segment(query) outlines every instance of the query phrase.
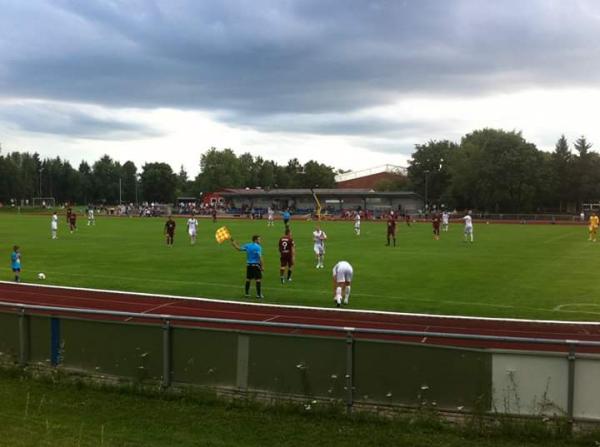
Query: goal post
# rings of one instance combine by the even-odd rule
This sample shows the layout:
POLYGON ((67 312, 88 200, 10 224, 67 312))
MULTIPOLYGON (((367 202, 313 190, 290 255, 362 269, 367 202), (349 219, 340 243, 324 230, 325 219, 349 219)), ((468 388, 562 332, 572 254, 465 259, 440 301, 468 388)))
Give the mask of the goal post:
POLYGON ((55 198, 53 197, 33 197, 32 199, 31 206, 34 208, 54 208, 55 206, 55 198))

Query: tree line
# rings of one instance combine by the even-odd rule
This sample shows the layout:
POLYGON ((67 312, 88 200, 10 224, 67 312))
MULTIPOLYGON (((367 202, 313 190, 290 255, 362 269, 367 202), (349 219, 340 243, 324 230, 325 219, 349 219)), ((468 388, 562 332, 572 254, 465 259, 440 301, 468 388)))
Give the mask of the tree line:
POLYGON ((574 212, 582 209, 583 203, 600 203, 600 154, 591 151, 592 144, 583 136, 574 141, 573 151, 564 135, 559 138, 552 152, 541 151, 532 143, 525 140, 520 132, 485 128, 466 134, 458 144, 447 140, 429 142, 417 145, 409 163, 407 188, 421 194, 431 206, 444 204, 447 208, 470 209, 493 213, 504 212, 574 212))
POLYGON ((319 187, 330 188, 335 186, 335 172, 333 168, 311 160, 303 165, 295 158, 282 166, 270 160, 265 160, 247 153, 238 156, 230 149, 219 150, 212 148, 200 156, 201 171, 195 179, 190 179, 183 166, 177 174, 168 163, 146 163, 140 169, 131 161, 121 163, 105 155, 91 165, 83 160, 76 169, 69 161, 59 158, 41 158, 38 153, 20 152, 0 153, 0 202, 6 204, 13 200, 17 203, 37 197, 54 197, 57 203, 104 204, 152 202, 173 203, 177 197, 198 197, 203 192, 211 192, 226 188, 260 187, 265 188, 298 188, 319 187))
MULTIPOLYGON (((474 131, 462 137, 460 143, 444 140, 417 144, 409 162, 407 174, 379 182, 375 190, 409 190, 419 193, 430 206, 443 204, 448 208, 471 209, 487 212, 573 212, 581 210, 583 203, 600 203, 600 154, 591 151, 592 145, 582 136, 571 145, 563 135, 559 138, 552 152, 541 151, 532 143, 525 140, 520 132, 486 128, 474 131)), ((213 147, 200 156, 200 174, 191 180, 183 167, 176 174, 167 163, 146 163, 139 170, 133 162, 120 163, 105 155, 91 165, 83 160, 76 169, 68 161, 57 158, 41 159, 37 153, 20 152, 0 153, 0 202, 45 196, 54 198, 60 203, 138 203, 143 201, 169 203, 182 196, 198 197, 203 192, 211 192, 226 188, 334 188, 336 169, 312 160, 302 164, 295 158, 282 165, 247 153, 238 156, 230 149, 219 150, 213 147)))

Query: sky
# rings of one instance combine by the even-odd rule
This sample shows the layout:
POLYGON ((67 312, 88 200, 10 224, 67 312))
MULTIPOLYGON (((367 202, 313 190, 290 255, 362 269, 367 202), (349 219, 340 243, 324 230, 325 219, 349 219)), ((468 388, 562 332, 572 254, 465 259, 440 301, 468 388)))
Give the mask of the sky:
POLYGON ((168 162, 177 172, 182 165, 191 176, 198 174, 201 154, 212 147, 249 153, 284 164, 290 159, 316 160, 339 169, 361 169, 383 164, 407 165, 416 144, 445 139, 458 142, 468 132, 486 127, 518 131, 541 150, 551 150, 562 133, 572 142, 581 135, 600 148, 600 127, 597 120, 600 97, 600 2, 596 0, 175 0, 0 0, 0 141, 3 153, 16 150, 40 153, 44 157, 62 157, 77 166, 82 159, 92 163, 106 153, 120 162, 168 162))

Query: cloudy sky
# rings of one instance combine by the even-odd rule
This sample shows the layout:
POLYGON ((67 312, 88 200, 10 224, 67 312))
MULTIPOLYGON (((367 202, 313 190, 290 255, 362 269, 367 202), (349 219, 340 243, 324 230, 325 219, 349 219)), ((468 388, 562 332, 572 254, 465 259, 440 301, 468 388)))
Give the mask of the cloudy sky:
POLYGON ((302 163, 312 158, 342 169, 357 169, 386 163, 405 165, 415 145, 433 139, 459 140, 463 134, 485 126, 519 131, 541 149, 550 150, 563 132, 571 142, 582 134, 600 148, 598 116, 600 105, 600 1, 594 0, 185 0, 0 0, 0 141, 3 151, 24 150, 66 158, 76 165, 83 159, 93 161, 106 153, 120 161, 133 160, 138 166, 149 161, 166 161, 176 169, 183 165, 192 176, 198 172, 200 154, 212 146, 259 155, 283 163, 296 156, 302 163))

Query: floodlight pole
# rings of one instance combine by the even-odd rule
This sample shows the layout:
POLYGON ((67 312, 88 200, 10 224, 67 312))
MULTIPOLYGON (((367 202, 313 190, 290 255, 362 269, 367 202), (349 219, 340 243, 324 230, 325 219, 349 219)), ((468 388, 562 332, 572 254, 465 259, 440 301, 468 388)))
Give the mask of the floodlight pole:
POLYGON ((424 171, 425 175, 425 209, 427 213, 428 207, 428 176, 430 172, 429 170, 426 170, 424 171))
POLYGON ((40 167, 39 170, 39 197, 42 197, 42 175, 43 167, 40 167))

